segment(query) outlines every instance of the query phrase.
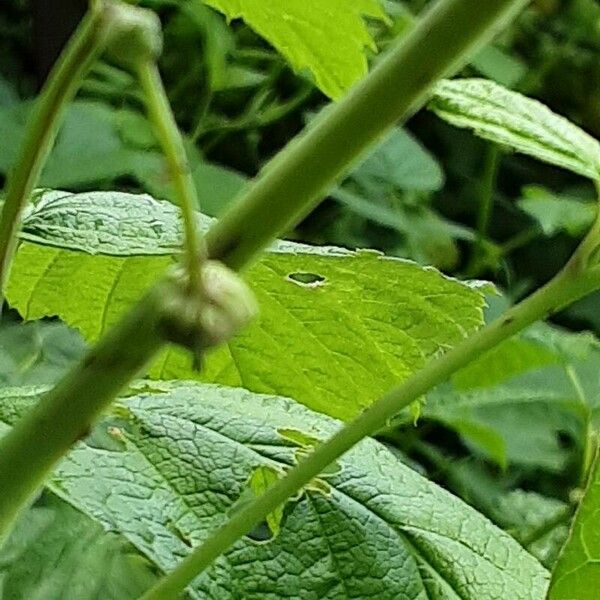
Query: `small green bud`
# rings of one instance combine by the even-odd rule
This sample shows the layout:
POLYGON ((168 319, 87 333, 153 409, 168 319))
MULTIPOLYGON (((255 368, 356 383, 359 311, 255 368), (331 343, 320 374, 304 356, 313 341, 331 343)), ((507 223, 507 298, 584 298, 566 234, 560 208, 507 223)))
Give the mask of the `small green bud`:
POLYGON ((160 21, 157 15, 150 10, 145 9, 115 1, 109 0, 105 6, 105 14, 111 25, 107 49, 108 57, 124 68, 133 69, 145 62, 155 62, 161 54, 163 41, 160 21))
POLYGON ((184 269, 178 268, 173 272, 162 299, 163 304, 161 326, 163 334, 167 340, 196 351, 220 345, 228 341, 254 318, 259 310, 253 293, 241 277, 218 261, 207 261, 202 267, 201 291, 195 294, 189 288, 189 281, 184 269))

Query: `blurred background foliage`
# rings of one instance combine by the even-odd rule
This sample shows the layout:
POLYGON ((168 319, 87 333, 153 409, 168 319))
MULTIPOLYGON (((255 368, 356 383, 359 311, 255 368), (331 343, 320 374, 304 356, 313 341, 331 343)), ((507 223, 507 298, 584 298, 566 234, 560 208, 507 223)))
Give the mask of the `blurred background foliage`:
MULTIPOLYGON (((562 266, 593 219, 596 201, 593 186, 578 176, 506 151, 451 127, 423 109, 403 127, 395 128, 288 237, 310 243, 372 248, 434 266, 453 276, 493 280, 505 295, 490 301, 490 315, 546 281, 562 266)), ((570 307, 555 320, 561 328, 536 328, 498 349, 493 359, 479 362, 426 401, 418 428, 399 422, 382 439, 511 533, 550 566, 564 537, 586 460, 587 432, 597 390, 600 351, 594 337, 570 331, 600 331, 599 294, 570 307)), ((218 217, 247 181, 330 100, 317 88, 310 72, 294 73, 279 53, 240 20, 231 23, 200 0, 143 0, 138 3, 156 10, 164 26, 165 48, 160 64, 177 120, 184 133, 203 212, 218 217)), ((538 99, 594 135, 600 135, 600 4, 595 0, 534 0, 514 25, 474 58, 463 74, 489 78, 538 99)), ((42 180, 43 186, 74 191, 109 189, 147 192, 159 198, 172 199, 166 168, 144 114, 141 94, 131 77, 105 61, 95 67, 69 111, 42 180)), ((14 160, 32 102, 59 47, 83 10, 83 0, 41 1, 3 0, 0 10, 0 185, 14 160)), ((0 385, 51 383, 80 355, 84 345, 76 333, 53 321, 18 326, 15 313, 0 330, 0 385)), ((428 4, 427 0, 382 1, 390 22, 368 21, 379 49, 410 29, 415 16, 428 4)))

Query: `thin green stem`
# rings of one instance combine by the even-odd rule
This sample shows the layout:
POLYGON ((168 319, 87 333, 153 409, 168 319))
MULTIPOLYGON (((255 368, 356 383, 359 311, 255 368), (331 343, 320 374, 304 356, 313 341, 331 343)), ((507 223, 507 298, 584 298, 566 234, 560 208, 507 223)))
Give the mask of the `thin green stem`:
POLYGON ((500 150, 498 146, 494 144, 488 144, 484 160, 483 172, 480 185, 480 196, 479 209, 477 217, 477 223, 476 238, 473 247, 470 261, 466 271, 467 276, 472 276, 478 272, 481 255, 488 233, 490 221, 492 214, 497 175, 500 159, 500 150))
POLYGON ((402 385, 392 390, 354 420, 346 425, 329 440, 321 445, 307 458, 258 498, 237 513, 195 550, 171 573, 162 580, 144 596, 144 600, 164 600, 178 597, 191 582, 219 556, 269 514, 300 490, 329 465, 365 437, 373 435, 387 424, 392 417, 480 355, 534 322, 545 317, 575 300, 600 287, 600 272, 589 276, 577 269, 577 262, 575 258, 550 282, 524 301, 508 310, 503 316, 485 327, 439 358, 435 359, 411 377, 402 385))
POLYGON ((519 232, 500 245, 500 256, 503 257, 508 255, 528 244, 540 236, 541 230, 539 226, 535 225, 519 232))
POLYGON ((467 60, 468 56, 501 27, 525 4, 527 0, 445 0, 438 2, 405 37, 395 44, 367 78, 360 83, 339 103, 331 107, 311 123, 306 132, 292 142, 267 165, 252 188, 230 209, 207 235, 209 253, 222 258, 226 264, 235 268, 245 265, 277 235, 293 226, 324 196, 339 177, 398 120, 404 120, 426 101, 431 87, 438 79, 455 71, 467 60))
POLYGON ((171 175, 172 180, 182 213, 185 233, 185 244, 190 287, 195 293, 201 289, 201 263, 205 253, 201 250, 202 244, 197 228, 195 211, 199 209, 196 190, 182 138, 175 120, 156 64, 150 61, 142 61, 137 68, 137 74, 146 99, 149 116, 153 124, 164 152, 171 175))
MULTIPOLYGON (((239 269, 248 264, 277 234, 298 221, 344 170, 372 143, 398 119, 405 118, 427 99, 429 89, 436 79, 458 68, 470 52, 486 39, 524 4, 526 0, 442 0, 343 102, 326 113, 269 165, 242 201, 212 231, 207 239, 208 255, 239 269)), ((102 366, 91 378, 89 359, 82 362, 48 395, 40 401, 40 406, 16 425, 13 431, 0 440, 0 490, 11 489, 12 506, 2 505, 0 512, 0 536, 5 533, 16 510, 25 504, 35 488, 40 486, 52 467, 76 439, 92 425, 95 417, 163 343, 164 337, 156 333, 157 311, 164 309, 144 299, 125 318, 92 352, 101 356, 91 362, 102 366), (12 457, 27 456, 34 468, 16 470, 12 465, 12 457), (132 354, 120 368, 114 357, 122 357, 123 348, 132 354), (60 415, 64 410, 70 425, 64 428, 60 415), (94 389, 90 408, 82 408, 89 400, 90 389, 94 389), (40 438, 48 440, 43 445, 37 443, 40 438)), ((130 65, 139 66, 136 51, 153 58, 157 49, 155 25, 141 14, 131 14, 129 30, 122 30, 113 43, 130 65)), ((343 452, 348 441, 361 439, 357 429, 351 429, 349 438, 334 438, 329 449, 316 454, 317 463, 308 463, 308 473, 326 466, 328 454, 343 452)), ((302 488, 305 474, 294 474, 291 487, 302 488)), ((226 546, 246 531, 243 524, 241 534, 229 531, 226 546)), ((256 507, 245 518, 250 521, 263 510, 256 507)), ((164 291, 167 279, 155 286, 168 299, 164 291)), ((157 77, 149 70, 140 74, 143 79, 157 77)), ((279 491, 275 506, 286 498, 279 491)))
POLYGON ((196 140, 208 134, 215 133, 234 132, 247 129, 256 129, 268 126, 282 119, 289 114, 293 112, 307 100, 313 92, 312 87, 307 85, 298 94, 282 103, 268 108, 262 112, 254 113, 246 115, 234 120, 208 124, 204 127, 200 126, 193 134, 193 139, 196 140))
POLYGON ((108 40, 111 22, 110 11, 104 10, 104 6, 98 4, 83 19, 51 73, 35 105, 16 164, 9 174, 5 201, 0 219, 0 310, 4 296, 4 292, 17 244, 17 236, 20 226, 23 211, 35 186, 55 139, 62 116, 66 107, 75 94, 91 64, 108 40))

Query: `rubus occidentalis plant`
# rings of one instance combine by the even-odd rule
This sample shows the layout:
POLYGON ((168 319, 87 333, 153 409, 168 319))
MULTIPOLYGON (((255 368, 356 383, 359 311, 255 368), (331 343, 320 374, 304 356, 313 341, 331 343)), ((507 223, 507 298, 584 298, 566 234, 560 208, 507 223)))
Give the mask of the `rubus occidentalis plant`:
MULTIPOLYGON (((167 159, 180 204, 185 239, 183 260, 154 286, 78 365, 0 440, 0 536, 7 535, 17 515, 43 483, 60 458, 88 432, 102 411, 167 343, 179 344, 200 355, 208 348, 228 340, 255 312, 253 297, 235 272, 245 269, 276 236, 301 219, 348 167, 393 124, 407 117, 431 98, 435 82, 457 70, 471 53, 525 4, 518 0, 493 1, 444 0, 435 5, 405 38, 392 47, 375 69, 338 104, 320 116, 270 164, 230 210, 201 238, 196 228, 195 195, 185 153, 155 65, 161 44, 159 27, 150 13, 110 0, 93 3, 89 13, 60 60, 40 98, 19 160, 10 178, 0 226, 0 281, 4 290, 14 254, 20 220, 53 139, 62 112, 94 57, 105 48, 137 76, 147 102, 148 112, 167 159)), ((240 506, 226 522, 145 595, 149 598, 175 598, 188 584, 226 550, 313 481, 323 470, 363 439, 384 428, 395 415, 484 352, 537 321, 600 287, 598 256, 600 225, 598 221, 564 268, 548 284, 492 322, 432 360, 325 441, 318 444, 291 469, 265 488, 264 494, 240 506)), ((590 146, 589 156, 576 149, 564 152, 582 173, 598 180, 597 147, 590 146)), ((466 115, 452 112, 452 90, 440 87, 432 105, 460 125, 473 126, 466 115)), ((521 149, 518 138, 498 140, 521 149)))

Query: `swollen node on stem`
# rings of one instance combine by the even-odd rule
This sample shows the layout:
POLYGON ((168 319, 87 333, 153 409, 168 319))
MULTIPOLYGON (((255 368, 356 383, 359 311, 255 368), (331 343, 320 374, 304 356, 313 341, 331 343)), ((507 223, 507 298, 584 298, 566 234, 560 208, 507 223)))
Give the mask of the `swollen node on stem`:
MULTIPOLYGON (((433 360, 398 387, 393 389, 322 445, 281 479, 272 485, 262 496, 245 506, 195 550, 171 573, 162 580, 144 596, 144 600, 159 600, 178 597, 186 586, 237 540, 248 533, 260 521, 306 485, 329 465, 365 437, 372 436, 387 425, 391 419, 417 399, 448 379, 453 374, 481 355, 535 322, 552 314, 578 299, 600 288, 600 271, 596 267, 578 272, 571 267, 573 261, 577 261, 578 250, 571 261, 548 283, 532 295, 510 309, 505 314, 441 356, 433 360)), ((596 235, 592 231, 580 248, 596 235)))
POLYGON ((113 17, 115 24, 111 31, 107 46, 107 53, 109 58, 124 68, 135 70, 141 64, 145 62, 155 62, 159 57, 162 51, 163 40, 160 21, 157 15, 152 11, 116 1, 108 1, 107 9, 113 17))
POLYGON ((227 341, 249 322, 257 312, 257 306, 253 294, 240 277, 218 262, 208 260, 202 272, 202 292, 204 300, 200 305, 195 295, 190 295, 187 271, 176 266, 142 298, 123 318, 54 389, 41 398, 38 404, 7 433, 0 440, 0 541, 10 532, 17 515, 39 489, 60 458, 80 439, 85 436, 113 398, 145 367, 168 340, 192 350, 211 348, 227 341))

